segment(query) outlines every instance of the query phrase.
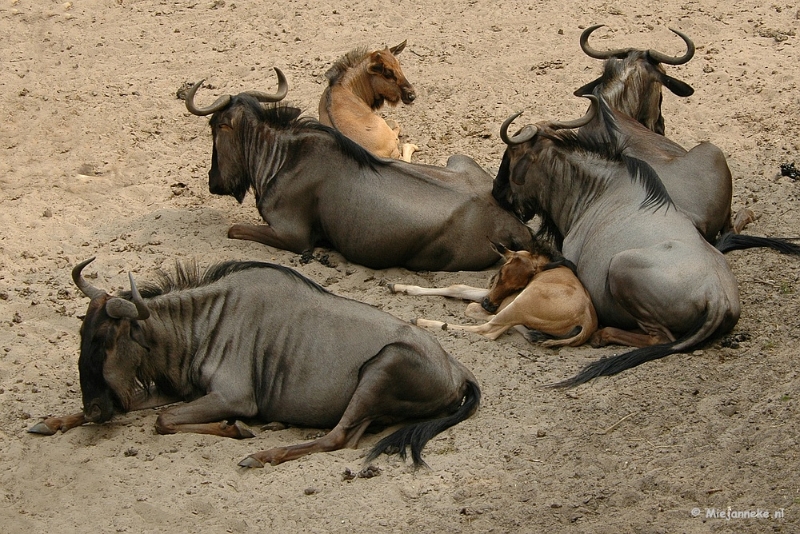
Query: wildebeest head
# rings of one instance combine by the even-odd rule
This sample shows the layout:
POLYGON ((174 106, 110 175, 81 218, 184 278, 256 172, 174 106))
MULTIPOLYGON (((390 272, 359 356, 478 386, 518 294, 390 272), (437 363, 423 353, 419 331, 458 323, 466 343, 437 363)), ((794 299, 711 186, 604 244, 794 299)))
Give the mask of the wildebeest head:
POLYGON ((493 244, 494 250, 506 261, 494 277, 488 294, 481 304, 484 309, 490 313, 495 313, 503 300, 514 293, 521 291, 528 285, 534 276, 544 268, 551 260, 550 256, 537 254, 526 251, 511 251, 501 245, 493 244))
POLYGON ((81 274, 84 267, 95 258, 91 258, 75 266, 72 272, 73 282, 91 300, 80 330, 81 338, 81 347, 79 359, 79 370, 84 412, 87 421, 101 423, 110 419, 116 411, 127 411, 130 404, 131 397, 140 386, 137 371, 143 354, 148 348, 138 321, 147 319, 150 314, 130 274, 132 300, 110 296, 104 291, 91 286, 81 274))
POLYGON ((662 135, 664 134, 664 119, 661 113, 662 85, 678 96, 687 97, 693 94, 693 90, 689 85, 666 74, 662 64, 675 65, 685 64, 693 57, 695 50, 692 40, 680 31, 670 29, 684 40, 687 50, 682 56, 673 57, 654 50, 622 49, 599 51, 588 45, 589 34, 604 25, 596 25, 588 28, 581 35, 580 44, 583 51, 592 58, 605 60, 602 76, 576 90, 574 94, 581 97, 590 94, 601 95, 612 108, 618 110, 635 119, 649 129, 662 135))
POLYGON ((401 100, 405 104, 412 104, 416 97, 414 87, 405 77, 399 62, 396 56, 402 52, 406 45, 406 40, 393 47, 370 52, 366 68, 370 75, 369 80, 374 97, 371 107, 376 110, 381 107, 385 101, 392 105, 397 105, 401 100))
POLYGON ((547 215, 548 211, 539 202, 537 194, 520 195, 514 192, 525 186, 530 173, 539 173, 560 174, 564 170, 557 168, 557 159, 550 157, 549 150, 555 147, 554 140, 559 140, 566 135, 557 130, 580 128, 593 120, 597 113, 597 96, 587 95, 593 104, 583 117, 570 121, 545 121, 532 125, 527 125, 512 136, 508 136, 508 129, 511 124, 522 112, 515 113, 504 121, 500 130, 500 137, 507 146, 498 172, 493 182, 492 195, 501 207, 514 213, 523 221, 527 221, 537 215, 542 217, 541 224, 537 236, 553 242, 558 249, 562 245, 563 237, 555 222, 547 215))
POLYGON ((250 185, 246 175, 247 164, 244 151, 245 141, 240 134, 249 130, 240 126, 252 112, 258 114, 260 109, 254 102, 280 102, 288 92, 288 83, 283 73, 278 68, 274 68, 279 80, 278 93, 268 94, 257 91, 248 91, 235 96, 229 95, 220 96, 214 103, 205 108, 198 108, 194 102, 194 95, 204 80, 198 82, 186 93, 186 107, 192 114, 200 116, 212 115, 210 121, 212 130, 213 146, 211 167, 209 171, 209 190, 212 194, 230 195, 242 203, 250 185))

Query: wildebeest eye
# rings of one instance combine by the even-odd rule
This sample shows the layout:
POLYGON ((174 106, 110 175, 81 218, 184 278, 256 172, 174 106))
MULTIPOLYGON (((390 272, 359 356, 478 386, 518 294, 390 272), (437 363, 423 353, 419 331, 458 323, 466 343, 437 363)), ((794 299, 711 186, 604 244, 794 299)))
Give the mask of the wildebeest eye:
POLYGON ((394 80, 395 78, 394 72, 391 70, 385 70, 383 74, 386 79, 390 80, 394 80))

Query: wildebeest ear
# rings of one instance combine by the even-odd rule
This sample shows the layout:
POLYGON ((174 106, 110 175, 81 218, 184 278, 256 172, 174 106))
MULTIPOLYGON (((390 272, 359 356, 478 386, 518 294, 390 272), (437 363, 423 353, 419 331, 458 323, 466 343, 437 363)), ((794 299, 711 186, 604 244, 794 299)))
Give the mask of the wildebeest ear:
POLYGON ((130 331, 130 335, 131 339, 143 348, 149 352, 150 348, 144 336, 143 330, 140 325, 136 322, 131 322, 130 331))
POLYGON ((662 83, 665 87, 678 96, 682 97, 686 97, 690 96, 694 93, 694 89, 686 83, 664 74, 662 77, 662 83))
POLYGON ((397 55, 401 53, 404 49, 407 43, 407 40, 404 40, 403 42, 389 49, 392 54, 396 56, 397 55))
POLYGON ((529 169, 531 163, 529 158, 524 156, 514 166, 511 170, 510 175, 512 182, 518 185, 524 185, 526 180, 526 176, 529 169))
POLYGON ((579 88, 574 91, 574 96, 583 96, 587 95, 592 94, 594 90, 597 86, 601 82, 602 78, 598 78, 579 88))

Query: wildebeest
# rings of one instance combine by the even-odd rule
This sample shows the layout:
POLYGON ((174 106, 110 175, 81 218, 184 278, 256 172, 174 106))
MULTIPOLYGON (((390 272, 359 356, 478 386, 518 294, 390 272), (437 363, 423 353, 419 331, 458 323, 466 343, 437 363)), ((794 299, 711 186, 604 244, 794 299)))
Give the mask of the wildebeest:
POLYGON ((405 49, 406 40, 394 47, 373 51, 363 48, 354 49, 339 59, 325 74, 329 82, 319 102, 319 119, 322 124, 335 128, 377 156, 396 158, 409 162, 413 152, 417 149, 416 145, 405 143, 400 148, 399 139, 399 125, 389 126, 386 121, 375 113, 386 103, 395 106, 401 101, 405 104, 411 104, 417 97, 412 85, 406 78, 396 57, 405 49))
POLYGON ((420 318, 414 321, 418 326, 474 332, 494 340, 514 326, 531 342, 542 341, 546 347, 577 346, 588 341, 597 329, 597 316, 589 294, 578 279, 574 270, 575 266, 563 258, 556 257, 549 251, 541 250, 534 254, 527 251, 512 251, 498 248, 498 252, 506 261, 493 278, 490 290, 463 285, 454 285, 444 288, 430 288, 401 284, 390 284, 389 288, 394 293, 413 295, 442 296, 473 301, 466 310, 464 315, 487 322, 482 324, 467 326, 420 318))
POLYGON ((212 267, 202 276, 194 269, 178 266, 176 275, 139 291, 130 275, 131 292, 113 297, 93 286, 80 273, 93 258, 78 264, 71 273, 76 286, 91 299, 82 325, 79 367, 84 412, 64 418, 48 418, 32 428, 30 432, 50 434, 88 422, 103 423, 117 413, 185 401, 162 411, 156 420, 157 433, 195 432, 242 439, 253 435, 243 423, 227 424, 226 419, 253 418, 334 430, 312 442, 260 451, 244 459, 239 465, 250 468, 279 463, 308 454, 356 446, 368 426, 412 422, 381 440, 370 452, 370 460, 383 452, 396 452, 405 458, 407 446, 416 465, 422 465, 421 450, 431 437, 469 417, 478 407, 481 392, 472 373, 443 350, 431 334, 364 303, 337 296, 289 268, 259 262, 227 262, 212 267))
POLYGON ((198 83, 187 93, 186 106, 195 115, 211 115, 213 150, 209 175, 210 193, 233 196, 241 203, 250 188, 254 189, 258 210, 267 225, 233 225, 228 234, 230 238, 247 239, 302 254, 309 254, 318 243, 326 243, 352 261, 374 269, 402 266, 414 270, 480 270, 498 262, 490 241, 514 250, 531 250, 533 245, 532 231, 494 201, 446 181, 485 181, 486 172, 467 156, 453 156, 445 168, 378 158, 339 132, 310 118, 299 118, 300 110, 286 106, 262 107, 256 99, 246 93, 222 98, 221 103, 200 110, 193 102, 198 83))
POLYGON ((665 133, 664 120, 661 110, 662 97, 661 86, 665 87, 678 96, 685 97, 691 96, 694 91, 691 86, 666 74, 662 64, 675 65, 685 64, 694 56, 695 48, 693 41, 683 33, 674 29, 669 29, 684 40, 686 51, 682 56, 670 56, 655 50, 642 50, 630 48, 599 51, 588 44, 589 35, 605 25, 600 24, 586 28, 580 38, 580 45, 583 51, 592 58, 604 60, 603 73, 600 77, 577 89, 573 94, 580 96, 595 94, 604 98, 610 107, 623 113, 637 121, 650 130, 662 135, 665 133))
MULTIPOLYGON (((678 65, 687 63, 694 56, 695 46, 691 39, 680 31, 672 29, 686 43, 686 52, 681 56, 670 56, 654 50, 641 50, 632 48, 598 51, 588 44, 589 35, 604 25, 596 25, 585 29, 580 38, 581 49, 591 57, 604 60, 602 76, 574 91, 579 96, 593 94, 604 99, 613 112, 620 139, 624 141, 626 154, 645 161, 655 169, 676 206, 685 212, 705 238, 723 252, 734 250, 761 247, 771 248, 784 253, 800 254, 800 247, 781 238, 738 235, 756 217, 750 209, 744 208, 732 216, 732 178, 724 155, 719 148, 708 142, 703 142, 688 151, 664 136, 664 120, 661 109, 663 85, 679 96, 688 97, 695 91, 687 84, 666 74, 661 64, 678 65)), ((606 126, 598 117, 584 126, 584 130, 603 132, 606 126)))
POLYGON ((507 146, 493 192, 500 203, 507 203, 525 220, 539 214, 545 227, 561 245, 563 256, 577 265, 578 276, 591 296, 601 325, 596 340, 643 347, 590 364, 574 377, 558 385, 576 385, 601 375, 610 375, 651 360, 685 350, 717 334, 730 330, 739 319, 740 305, 737 282, 722 253, 706 242, 683 212, 676 209, 654 169, 647 163, 625 153, 615 116, 602 98, 591 96, 592 105, 584 120, 591 120, 594 114, 601 114, 606 131, 593 130, 592 135, 558 128, 556 123, 544 122, 527 126, 511 138, 507 130, 518 113, 505 120, 501 128, 501 137, 507 146))

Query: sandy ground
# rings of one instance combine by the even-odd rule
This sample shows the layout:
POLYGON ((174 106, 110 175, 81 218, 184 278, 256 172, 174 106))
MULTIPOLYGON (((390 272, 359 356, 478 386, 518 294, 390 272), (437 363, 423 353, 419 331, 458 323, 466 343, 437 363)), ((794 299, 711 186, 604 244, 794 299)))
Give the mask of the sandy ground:
POLYGON ((405 139, 421 147, 415 161, 442 165, 450 154, 468 153, 493 174, 504 148, 498 126, 511 112, 525 109, 525 120, 575 118, 587 108, 571 91, 597 76, 601 63, 583 55, 577 43, 582 27, 605 22, 595 46, 635 46, 679 54, 684 44, 666 28, 679 28, 696 40, 697 54, 689 64, 669 70, 697 90, 691 98, 664 97, 667 134, 686 148, 708 139, 726 152, 734 177, 734 210, 748 205, 761 217, 746 231, 759 235, 800 235, 799 184, 779 174, 780 163, 796 161, 800 134, 799 6, 795 3, 743 1, 548 2, 443 0, 424 6, 404 0, 304 1, 262 2, 122 0, 1 0, 0 152, 0 530, 6 532, 670 532, 800 532, 799 430, 800 375, 794 365, 800 342, 800 261, 768 251, 735 252, 727 256, 739 281, 743 311, 733 337, 565 392, 539 387, 573 374, 585 363, 619 348, 546 350, 510 333, 494 343, 465 333, 437 332, 442 346, 472 369, 481 383, 485 400, 476 416, 432 440, 424 453, 430 469, 415 472, 397 459, 378 458, 379 477, 345 480, 345 470, 359 471, 374 435, 363 440, 360 448, 316 455, 264 470, 239 470, 237 461, 252 451, 307 439, 319 430, 291 428, 240 441, 197 435, 161 436, 154 434, 155 411, 130 413, 102 426, 87 426, 48 438, 25 433, 41 416, 79 412, 78 327, 88 301, 71 284, 69 270, 80 260, 97 255, 87 272, 96 286, 115 291, 127 286, 127 270, 146 281, 178 259, 196 258, 203 265, 226 259, 268 260, 292 266, 338 294, 368 302, 402 318, 462 319, 463 302, 392 295, 379 282, 486 285, 491 273, 414 273, 401 269, 371 271, 330 253, 331 262, 302 265, 295 254, 225 238, 229 224, 260 220, 249 195, 243 204, 207 193, 211 140, 207 121, 189 114, 175 93, 186 82, 206 78, 205 98, 251 89, 274 90, 273 65, 285 70, 291 85, 288 100, 315 117, 328 66, 350 48, 410 43, 400 59, 419 96, 414 105, 385 112, 403 125, 405 139), (707 518, 707 511, 733 514, 734 519, 707 518), (762 512, 758 518, 735 518, 744 511, 762 512))

